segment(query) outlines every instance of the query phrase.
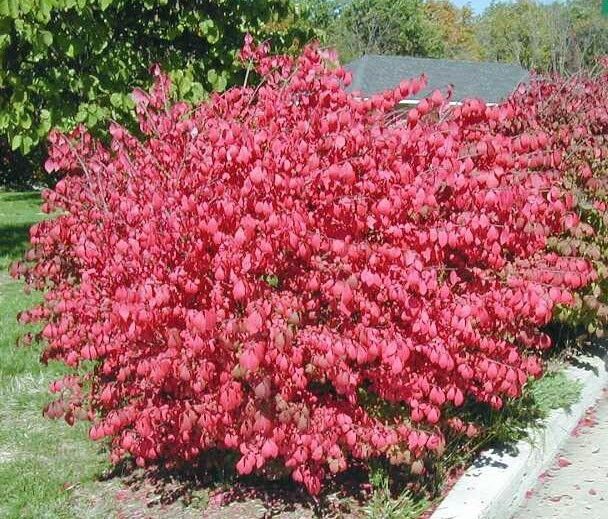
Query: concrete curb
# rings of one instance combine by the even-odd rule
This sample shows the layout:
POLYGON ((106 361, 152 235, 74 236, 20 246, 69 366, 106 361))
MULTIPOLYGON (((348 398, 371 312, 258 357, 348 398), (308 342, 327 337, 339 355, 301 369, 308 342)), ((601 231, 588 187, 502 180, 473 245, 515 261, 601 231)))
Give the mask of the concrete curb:
POLYGON ((471 467, 465 472, 433 513, 430 519, 509 519, 523 501, 526 493, 536 485, 539 475, 551 465, 555 457, 589 407, 593 406, 608 383, 607 356, 600 357, 582 357, 578 359, 588 367, 569 367, 566 372, 569 379, 581 381, 582 387, 580 398, 568 411, 560 409, 552 412, 544 422, 544 427, 531 431, 529 440, 518 441, 512 453, 497 452, 492 450, 482 452, 471 467))

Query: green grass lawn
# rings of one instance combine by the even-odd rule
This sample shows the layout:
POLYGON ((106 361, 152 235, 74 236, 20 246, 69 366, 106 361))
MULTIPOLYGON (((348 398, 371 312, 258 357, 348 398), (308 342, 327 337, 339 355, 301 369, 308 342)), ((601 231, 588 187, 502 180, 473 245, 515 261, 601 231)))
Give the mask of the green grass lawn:
POLYGON ((22 283, 9 277, 7 271, 11 262, 20 258, 27 244, 29 225, 45 217, 40 212, 40 197, 38 193, 0 193, 0 439, 0 518, 62 518, 83 517, 71 502, 71 491, 93 481, 105 466, 105 455, 99 451, 99 446, 89 441, 85 424, 70 428, 64 421, 54 421, 43 418, 41 410, 48 397, 47 384, 61 373, 61 367, 57 365, 44 366, 39 362, 40 348, 35 345, 28 347, 15 347, 16 340, 26 330, 15 321, 18 312, 32 305, 39 295, 25 295, 22 289, 22 283))

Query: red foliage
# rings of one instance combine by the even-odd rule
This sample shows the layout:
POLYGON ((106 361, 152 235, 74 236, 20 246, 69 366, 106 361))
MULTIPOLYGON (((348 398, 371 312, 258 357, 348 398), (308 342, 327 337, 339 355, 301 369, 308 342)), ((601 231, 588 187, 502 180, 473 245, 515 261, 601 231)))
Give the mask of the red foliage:
POLYGON ((608 110, 605 99, 608 89, 608 57, 600 61, 601 68, 600 73, 594 76, 582 72, 569 77, 553 76, 536 76, 529 84, 520 86, 506 102, 515 116, 504 124, 505 131, 514 134, 545 133, 546 146, 568 151, 558 166, 564 171, 572 173, 581 188, 600 197, 605 197, 608 191, 608 179, 599 166, 608 158, 608 110))
POLYGON ((150 93, 135 92, 142 140, 114 124, 110 147, 105 147, 81 129, 69 136, 52 134, 47 169, 70 173, 45 195, 45 208, 62 214, 32 228, 29 261, 14 268, 35 288, 46 290, 44 303, 21 317, 44 322, 45 359, 57 359, 73 367, 95 360, 78 380, 83 391, 54 386, 70 397, 61 404, 69 416, 84 408, 92 420, 91 438, 111 437, 113 461, 130 454, 139 462, 188 460, 213 447, 238 450, 237 470, 243 475, 262 468, 276 457, 312 493, 318 492, 325 473, 344 471, 350 459, 386 455, 423 471, 422 457, 443 451, 442 410, 471 398, 499 408, 504 397, 517 397, 527 379, 541 371, 533 350, 551 345, 539 328, 550 320, 554 304, 572 302, 572 292, 594 276, 587 262, 545 251, 547 238, 576 223, 571 197, 556 184, 558 153, 544 153, 544 138, 531 138, 524 144, 495 130, 513 113, 472 100, 450 112, 445 97, 437 92, 402 119, 392 112, 397 102, 423 86, 423 78, 405 82, 393 91, 364 100, 345 92, 349 74, 328 64, 327 56, 310 46, 296 59, 269 56, 266 49, 247 46, 243 57, 254 60, 262 81, 258 87, 234 88, 194 108, 167 100, 169 79, 155 69, 156 84, 150 93), (374 412, 371 401, 405 404, 394 419, 374 412))
POLYGON ((565 255, 582 257, 591 262, 598 275, 598 279, 575 296, 575 304, 566 309, 562 309, 557 317, 575 327, 583 325, 599 336, 604 335, 608 319, 608 252, 607 241, 608 215, 606 211, 608 199, 608 177, 605 173, 608 162, 608 78, 608 59, 602 59, 598 73, 594 75, 583 72, 570 77, 550 76, 539 76, 526 85, 522 85, 506 102, 514 117, 503 123, 502 131, 512 136, 518 136, 521 144, 532 135, 544 134, 545 146, 564 156, 557 165, 562 173, 559 180, 562 188, 571 191, 580 222, 563 235, 552 238, 549 243, 550 247, 565 255))

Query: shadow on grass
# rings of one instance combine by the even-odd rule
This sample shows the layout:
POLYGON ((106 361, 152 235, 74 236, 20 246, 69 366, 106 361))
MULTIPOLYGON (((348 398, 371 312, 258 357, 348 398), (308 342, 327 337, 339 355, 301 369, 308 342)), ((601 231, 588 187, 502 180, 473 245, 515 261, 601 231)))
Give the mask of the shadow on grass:
POLYGON ((27 248, 29 243, 29 230, 31 226, 30 222, 25 224, 0 224, 0 257, 7 257, 17 259, 21 257, 27 248))

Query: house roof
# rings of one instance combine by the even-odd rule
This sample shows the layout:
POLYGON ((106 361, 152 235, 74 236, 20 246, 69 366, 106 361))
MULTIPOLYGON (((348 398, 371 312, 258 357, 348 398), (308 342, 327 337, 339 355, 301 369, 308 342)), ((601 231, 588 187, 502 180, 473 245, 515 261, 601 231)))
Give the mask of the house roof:
POLYGON ((416 95, 408 98, 414 100, 421 99, 436 89, 444 90, 450 85, 454 86, 452 101, 460 101, 467 98, 479 98, 491 103, 499 102, 509 95, 521 82, 526 82, 529 78, 529 72, 519 65, 495 62, 483 62, 381 55, 366 55, 344 66, 353 74, 353 81, 348 90, 369 96, 395 87, 403 80, 426 74, 428 81, 427 88, 416 95))

